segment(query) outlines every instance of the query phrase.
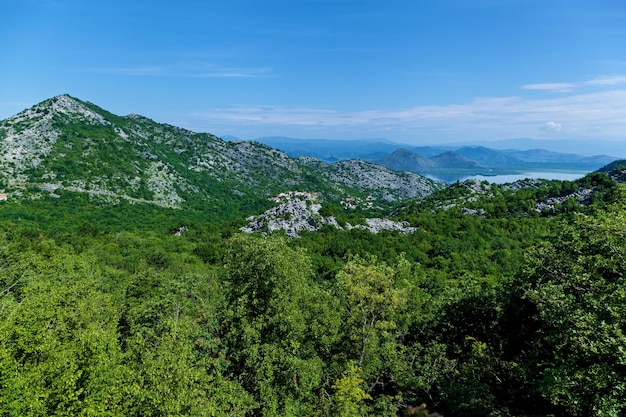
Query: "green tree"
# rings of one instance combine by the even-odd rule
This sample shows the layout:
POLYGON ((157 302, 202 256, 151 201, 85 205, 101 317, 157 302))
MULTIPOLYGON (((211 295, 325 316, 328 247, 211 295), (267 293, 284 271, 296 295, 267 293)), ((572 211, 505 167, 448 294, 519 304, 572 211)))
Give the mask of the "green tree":
POLYGON ((8 415, 123 415, 125 394, 124 390, 130 375, 118 342, 116 328, 119 314, 112 298, 98 290, 99 271, 92 259, 68 254, 54 248, 49 242, 42 242, 48 245, 53 258, 47 258, 29 253, 24 254, 9 268, 22 274, 21 288, 12 294, 4 295, 0 312, 0 406, 8 415))
POLYGON ((614 206, 611 210, 594 216, 576 215, 572 224, 563 224, 557 238, 538 247, 531 253, 522 275, 524 286, 523 298, 531 302, 535 309, 534 319, 538 328, 533 344, 538 356, 539 380, 538 389, 547 399, 570 415, 618 416, 626 413, 626 220, 622 206, 614 206))
POLYGON ((132 357, 131 363, 135 368, 133 373, 134 377, 126 400, 129 414, 141 416, 224 416, 245 416, 257 407, 249 394, 236 382, 228 379, 222 375, 211 356, 199 355, 196 349, 201 330, 190 317, 180 316, 165 321, 166 330, 155 340, 146 339, 141 333, 137 334, 128 342, 132 357))
POLYGON ((363 401, 372 399, 370 395, 365 392, 362 388, 364 381, 360 375, 360 369, 355 363, 350 361, 346 370, 339 379, 336 380, 332 387, 335 391, 333 396, 334 404, 334 414, 338 417, 359 417, 365 415, 366 411, 366 405, 363 401))
POLYGON ((225 274, 228 284, 225 314, 226 330, 225 339, 233 377, 237 377, 244 387, 255 396, 261 407, 261 414, 265 416, 311 414, 315 408, 316 398, 325 381, 324 362, 321 357, 329 354, 340 325, 335 309, 331 308, 332 302, 328 295, 314 284, 310 260, 302 251, 290 249, 283 238, 238 235, 229 240, 225 263, 225 274))
POLYGON ((406 357, 407 352, 402 342, 407 330, 405 314, 410 292, 409 284, 400 271, 408 267, 408 263, 402 257, 395 269, 372 257, 368 259, 353 257, 337 275, 339 294, 345 316, 345 345, 342 349, 348 361, 354 361, 359 369, 362 369, 362 376, 367 384, 366 393, 381 396, 375 400, 383 400, 395 384, 396 374, 404 373, 408 364, 406 357))

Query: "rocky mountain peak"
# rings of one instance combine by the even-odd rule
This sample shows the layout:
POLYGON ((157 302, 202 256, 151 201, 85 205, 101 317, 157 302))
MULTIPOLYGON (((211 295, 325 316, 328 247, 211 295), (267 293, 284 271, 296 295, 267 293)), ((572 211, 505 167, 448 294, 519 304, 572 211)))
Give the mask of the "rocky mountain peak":
POLYGON ((90 122, 94 124, 98 124, 109 125, 110 123, 100 114, 90 108, 83 102, 68 95, 62 95, 52 98, 47 102, 41 103, 49 107, 53 114, 71 116, 85 122, 90 122))
MULTIPOLYGON (((396 173, 377 165, 360 161, 350 161, 334 164, 290 158, 285 153, 255 142, 226 142, 210 134, 197 133, 135 115, 119 117, 88 102, 64 94, 44 101, 0 123, 0 191, 27 194, 29 199, 47 196, 53 190, 87 194, 91 197, 113 202, 124 200, 134 203, 149 203, 167 207, 206 207, 206 201, 211 201, 212 207, 242 201, 247 204, 289 189, 308 189, 323 194, 325 199, 338 201, 347 196, 370 195, 377 201, 394 202, 426 195, 443 186, 416 174, 396 173)), ((55 197, 64 193, 53 192, 55 197)))
POLYGON ((24 130, 50 130, 50 121, 55 117, 59 117, 65 120, 70 119, 75 122, 83 122, 91 124, 98 124, 109 125, 110 123, 100 114, 90 108, 83 102, 68 95, 61 95, 50 99, 46 100, 7 119, 2 122, 3 127, 7 130, 13 130, 18 133, 24 130))

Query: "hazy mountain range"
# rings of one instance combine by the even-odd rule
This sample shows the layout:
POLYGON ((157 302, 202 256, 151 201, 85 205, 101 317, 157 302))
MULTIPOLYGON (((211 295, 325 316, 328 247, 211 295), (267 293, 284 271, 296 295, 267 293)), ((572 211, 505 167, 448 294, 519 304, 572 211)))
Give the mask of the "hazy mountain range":
MULTIPOLYGON (((293 157, 302 156, 312 156, 327 162, 356 158, 381 164, 391 169, 427 173, 440 172, 448 170, 465 170, 470 174, 502 173, 512 171, 553 170, 569 170, 592 171, 620 158, 619 156, 603 155, 586 155, 558 152, 551 150, 537 148, 529 149, 496 149, 483 146, 414 146, 375 139, 353 140, 301 139, 282 137, 265 137, 256 139, 256 141, 281 150, 293 157)), ((518 140, 498 143, 521 144, 538 144, 529 140, 518 140)))
POLYGON ((12 198, 62 197, 65 193, 73 193, 111 202, 123 200, 136 204, 153 204, 165 207, 221 211, 265 201, 276 194, 291 190, 317 192, 324 201, 339 201, 347 197, 367 197, 382 203, 391 203, 426 196, 445 185, 417 173, 454 171, 482 173, 501 170, 551 168, 595 170, 618 158, 606 156, 589 157, 543 150, 499 150, 482 147, 420 147, 404 148, 388 141, 376 140, 349 141, 329 140, 301 140, 286 138, 267 138, 254 142, 225 140, 207 133, 198 133, 154 121, 135 114, 124 116, 115 115, 91 103, 64 94, 44 101, 10 118, 0 121, 0 192, 10 194, 12 198))

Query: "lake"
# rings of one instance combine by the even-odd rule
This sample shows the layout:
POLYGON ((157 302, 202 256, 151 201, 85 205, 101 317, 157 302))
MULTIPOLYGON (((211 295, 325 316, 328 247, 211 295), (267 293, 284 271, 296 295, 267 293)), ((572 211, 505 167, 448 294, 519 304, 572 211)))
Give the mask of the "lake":
POLYGON ((481 175, 462 176, 453 174, 447 175, 443 174, 439 175, 423 174, 427 177, 436 180, 451 183, 458 181, 463 181, 471 179, 499 184, 509 183, 528 178, 535 178, 564 181, 565 180, 572 181, 583 177, 590 172, 585 171, 578 172, 529 172, 517 174, 511 174, 487 176, 481 175))

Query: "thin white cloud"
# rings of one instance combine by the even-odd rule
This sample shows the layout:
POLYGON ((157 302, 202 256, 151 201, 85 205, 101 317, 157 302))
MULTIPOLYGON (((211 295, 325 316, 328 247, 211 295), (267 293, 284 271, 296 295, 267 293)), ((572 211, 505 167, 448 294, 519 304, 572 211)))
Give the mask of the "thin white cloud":
POLYGON ((268 67, 226 67, 217 65, 210 63, 184 63, 175 65, 135 66, 109 67, 94 68, 92 71, 103 73, 116 75, 139 76, 168 77, 193 78, 257 78, 266 77, 272 74, 272 68, 268 67))
POLYGON ((545 129, 552 132, 560 132, 562 128, 562 125, 559 123, 552 121, 550 121, 545 123, 545 129))
POLYGON ((279 106, 248 106, 217 108, 192 114, 193 124, 200 124, 209 131, 219 128, 234 134, 237 129, 255 133, 258 137, 269 131, 286 135, 327 134, 332 135, 340 132, 357 137, 368 137, 379 134, 403 136, 416 134, 420 132, 430 132, 433 137, 465 139, 520 137, 622 139, 626 138, 626 90, 612 90, 583 94, 573 94, 546 99, 532 99, 521 97, 482 97, 467 103, 435 106, 417 106, 409 108, 390 110, 377 109, 350 111, 330 109, 285 107, 279 106))
POLYGON ((612 87, 622 85, 626 85, 626 75, 613 75, 609 76, 602 76, 586 81, 574 83, 567 82, 555 83, 540 83, 523 85, 521 89, 528 90, 538 90, 564 93, 573 91, 585 87, 612 87))
POLYGON ((576 84, 568 83, 541 83, 537 84, 530 84, 522 86, 522 89, 529 90, 539 90, 557 92, 569 92, 573 90, 576 86, 576 84))
POLYGON ((272 73, 272 69, 268 67, 262 67, 258 68, 224 68, 220 70, 206 73, 199 76, 210 77, 233 78, 256 78, 267 77, 272 73))
POLYGON ((592 86, 613 86, 622 85, 626 84, 626 75, 618 75, 614 76, 604 76, 600 77, 584 82, 583 85, 592 86))

